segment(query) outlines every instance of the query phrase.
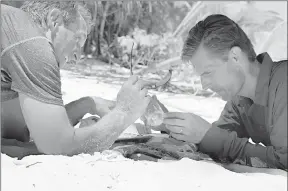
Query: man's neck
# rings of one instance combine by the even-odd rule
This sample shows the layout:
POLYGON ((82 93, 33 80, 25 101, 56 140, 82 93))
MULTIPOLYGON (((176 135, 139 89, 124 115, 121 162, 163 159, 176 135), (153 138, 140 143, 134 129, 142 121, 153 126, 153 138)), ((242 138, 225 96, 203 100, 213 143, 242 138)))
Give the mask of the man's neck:
POLYGON ((52 42, 51 33, 51 31, 49 30, 47 31, 45 31, 45 35, 47 38, 48 39, 52 42))
POLYGON ((254 101, 255 97, 256 89, 258 81, 258 77, 260 72, 260 64, 257 60, 253 63, 251 63, 251 69, 249 73, 246 76, 245 82, 242 93, 241 97, 242 96, 249 98, 254 101))

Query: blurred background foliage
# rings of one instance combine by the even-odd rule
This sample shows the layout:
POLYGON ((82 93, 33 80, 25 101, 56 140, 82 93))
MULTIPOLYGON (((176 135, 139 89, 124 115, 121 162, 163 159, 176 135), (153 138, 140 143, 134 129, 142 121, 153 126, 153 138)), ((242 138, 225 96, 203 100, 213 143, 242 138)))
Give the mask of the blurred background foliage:
MULTIPOLYGON (((144 75, 148 73, 154 73, 154 77, 160 76, 163 71, 171 67, 174 69, 170 86, 173 84, 178 87, 178 91, 187 92, 195 94, 201 93, 201 88, 199 79, 194 73, 192 67, 181 62, 180 57, 183 42, 189 30, 199 21, 211 14, 219 13, 226 15, 239 24, 242 29, 246 32, 254 45, 256 53, 268 52, 274 60, 287 59, 287 1, 266 1, 198 1, 85 1, 93 16, 94 27, 89 35, 83 48, 83 52, 82 59, 77 66, 66 66, 65 69, 76 70, 81 70, 85 67, 86 74, 93 75, 93 70, 98 68, 93 66, 101 64, 106 64, 111 67, 116 66, 120 68, 129 70, 131 61, 133 64, 133 69, 134 73, 144 75), (185 89, 180 86, 190 87, 185 89)), ((2 3, 17 7, 21 6, 23 2, 19 1, 2 1, 2 3)), ((166 90, 174 92, 171 88, 166 90)))

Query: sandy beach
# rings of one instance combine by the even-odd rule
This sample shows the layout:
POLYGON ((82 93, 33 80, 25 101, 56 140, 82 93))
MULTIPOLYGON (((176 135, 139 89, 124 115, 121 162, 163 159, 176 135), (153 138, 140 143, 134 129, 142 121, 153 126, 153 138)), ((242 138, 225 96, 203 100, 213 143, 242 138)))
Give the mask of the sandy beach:
MULTIPOLYGON (((156 162, 146 161, 135 161, 125 158, 115 151, 105 151, 102 153, 95 153, 93 156, 84 154, 72 157, 60 156, 32 156, 26 157, 21 160, 17 160, 2 154, 2 191, 9 191, 24 190, 30 191, 37 190, 42 191, 47 190, 64 191, 94 190, 101 191, 109 190, 126 191, 134 190, 141 191, 169 191, 182 190, 205 191, 217 190, 226 191, 260 190, 263 191, 282 191, 287 190, 287 176, 279 175, 273 175, 261 173, 238 173, 232 172, 216 164, 203 161, 195 161, 185 158, 179 161, 160 161, 156 162)), ((194 112, 211 122, 218 118, 225 102, 217 98, 206 98, 183 95, 173 95, 165 93, 157 93, 159 100, 165 104, 169 110, 178 111, 194 112)), ((62 86, 64 94, 64 101, 68 102, 86 95, 102 96, 108 99, 114 99, 120 86, 120 85, 103 84, 93 77, 78 78, 75 74, 66 71, 62 71, 62 86), (73 88, 77 85, 77 89, 73 88)), ((132 126, 124 132, 122 136, 133 135, 137 136, 137 130, 132 126)))

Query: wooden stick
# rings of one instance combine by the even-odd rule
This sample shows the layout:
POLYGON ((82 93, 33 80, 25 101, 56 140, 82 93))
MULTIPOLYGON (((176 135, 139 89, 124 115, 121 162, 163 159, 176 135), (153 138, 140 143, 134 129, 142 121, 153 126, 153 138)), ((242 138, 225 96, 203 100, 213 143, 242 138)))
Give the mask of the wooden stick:
POLYGON ((130 58, 131 56, 130 60, 131 58, 130 69, 130 75, 133 75, 133 69, 132 56, 133 56, 132 53, 133 53, 134 41, 132 45, 131 51, 130 58))
POLYGON ((155 89, 166 84, 170 81, 172 74, 172 69, 169 69, 169 71, 165 76, 165 77, 160 80, 161 81, 155 82, 143 81, 144 85, 145 88, 150 89, 155 89))
POLYGON ((36 162, 32 164, 26 166, 26 168, 28 168, 32 166, 43 162, 36 162))

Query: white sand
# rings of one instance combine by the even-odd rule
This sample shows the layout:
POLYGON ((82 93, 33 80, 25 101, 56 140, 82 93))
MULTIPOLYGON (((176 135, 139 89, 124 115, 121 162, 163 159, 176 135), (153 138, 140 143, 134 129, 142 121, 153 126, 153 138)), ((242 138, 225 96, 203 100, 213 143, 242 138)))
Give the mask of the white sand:
MULTIPOLYGON (((226 191, 247 191, 251 190, 272 191, 283 191, 287 190, 287 177, 275 175, 261 174, 240 174, 229 171, 215 164, 184 159, 180 161, 161 161, 157 163, 146 161, 135 161, 127 159, 115 152, 108 151, 101 154, 96 152, 94 156, 86 155, 81 155, 72 157, 56 156, 33 156, 27 157, 19 161, 2 154, 2 190, 5 191, 23 190, 27 191, 38 190, 44 191, 85 190, 85 191, 92 190, 102 191, 107 190, 140 191, 144 190, 155 191, 183 190, 204 191, 217 190, 226 191)), ((216 98, 204 98, 181 95, 171 95, 162 93, 157 96, 171 111, 195 112, 207 120, 211 122, 218 118, 225 103, 221 100, 216 98)), ((108 99, 114 99, 120 86, 104 84, 99 82, 94 78, 76 79, 69 74, 69 72, 62 72, 63 78, 64 101, 68 102, 83 96, 89 95, 102 96, 108 99)), ((131 127, 125 133, 138 133, 131 127)))
POLYGON ((126 191, 167 190, 189 190, 206 191, 210 190, 233 191, 253 190, 270 191, 283 191, 287 190, 287 177, 263 174, 238 174, 227 170, 217 165, 209 163, 195 161, 187 159, 183 159, 180 161, 166 161, 157 163, 146 161, 132 161, 111 153, 107 155, 96 153, 94 156, 84 155, 75 156, 71 158, 62 156, 32 156, 24 158, 21 162, 16 162, 6 155, 2 155, 2 191, 27 190, 42 190, 40 191, 62 190, 66 189, 70 191, 75 190, 120 190, 126 191), (26 166, 37 162, 41 162, 27 168, 26 166))

